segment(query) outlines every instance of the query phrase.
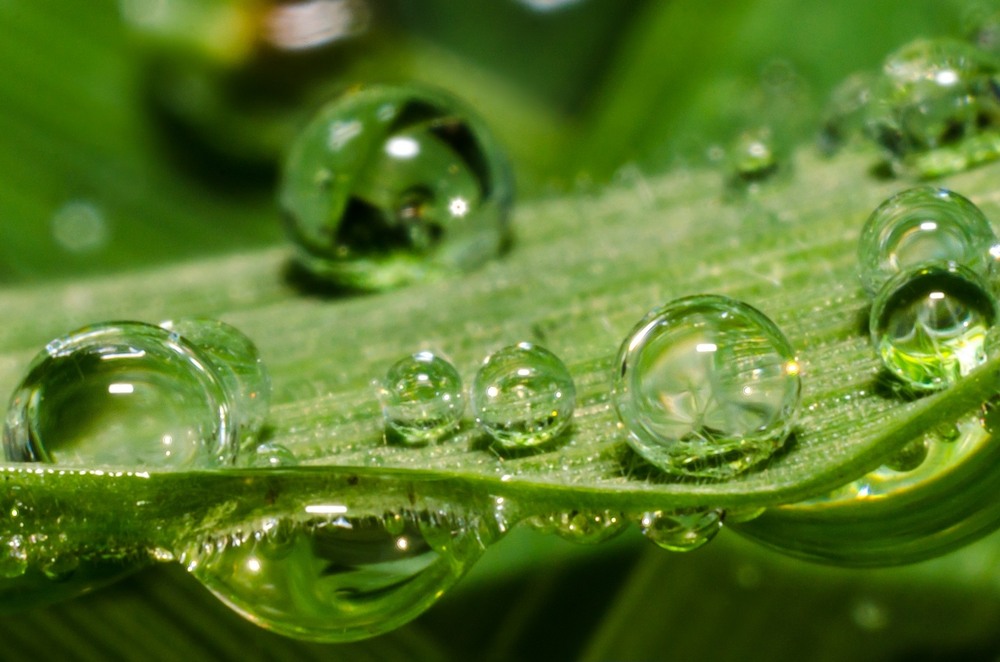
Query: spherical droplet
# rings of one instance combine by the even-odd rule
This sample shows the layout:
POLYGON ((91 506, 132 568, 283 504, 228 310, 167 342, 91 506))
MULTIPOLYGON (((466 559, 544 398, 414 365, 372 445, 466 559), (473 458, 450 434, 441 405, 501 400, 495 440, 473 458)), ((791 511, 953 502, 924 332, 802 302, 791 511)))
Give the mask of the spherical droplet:
POLYGON ((764 127, 743 132, 734 143, 730 157, 732 174, 734 181, 746 184, 766 179, 777 171, 779 164, 774 141, 769 128, 764 127))
POLYGON ((235 411, 240 401, 227 391, 227 380, 216 371, 213 360, 195 344, 163 328, 137 322, 116 322, 86 327, 52 342, 35 358, 11 399, 4 431, 4 451, 7 460, 52 462, 66 465, 96 467, 104 465, 176 469, 231 464, 239 451, 235 411))
POLYGON ((383 414, 392 438, 411 444, 420 444, 439 439, 458 427, 464 408, 461 377, 451 363, 429 352, 420 352, 399 361, 389 369, 379 391, 383 414))
POLYGON ((949 190, 927 186, 922 186, 903 191, 885 200, 868 218, 859 240, 859 260, 862 283, 872 296, 890 279, 901 271, 930 263, 949 262, 960 264, 985 277, 989 274, 995 261, 998 242, 989 222, 978 208, 966 198, 949 190))
POLYGON ((784 442, 795 419, 800 393, 799 365, 786 338, 773 322, 750 305, 721 296, 701 295, 676 300, 650 312, 625 339, 619 352, 612 402, 629 433, 628 444, 645 459, 667 473, 726 479, 770 457, 784 442))
POLYGON ((413 86, 367 88, 349 93, 325 106, 294 141, 285 161, 279 198, 300 262, 313 274, 336 285, 356 289, 385 289, 447 273, 469 271, 498 254, 509 238, 507 220, 512 194, 512 178, 505 157, 485 125, 470 111, 446 94, 413 86))
POLYGON ((477 423, 504 448, 511 449, 534 447, 556 437, 569 426, 575 406, 575 385, 564 363, 554 354, 540 346, 524 342, 500 350, 489 356, 475 377, 471 391, 472 404, 477 423))
POLYGON ((866 132, 885 149, 891 159, 904 159, 911 154, 958 144, 1000 123, 1000 101, 995 92, 997 68, 993 59, 969 44, 949 39, 917 39, 889 55, 884 64, 881 78, 874 92, 865 126, 866 132))
POLYGON ((912 471, 920 466, 926 459, 928 455, 930 444, 927 439, 916 439, 905 446, 884 464, 891 471, 906 472, 912 471))
POLYGON ((643 514, 640 520, 641 532, 650 540, 660 547, 669 551, 684 552, 699 548, 714 538, 721 529, 724 511, 716 509, 702 509, 690 508, 673 511, 652 511, 643 514))
POLYGON ((870 316, 871 338, 885 367, 911 389, 924 391, 940 389, 950 385, 986 360, 986 335, 998 318, 997 304, 984 282, 973 272, 959 265, 952 264, 945 266, 926 266, 902 272, 885 284, 874 300, 870 316))
POLYGON ((298 459, 292 451, 285 446, 274 442, 267 442, 257 446, 253 453, 248 453, 243 462, 249 466, 261 468, 274 468, 296 466, 298 463, 298 459))

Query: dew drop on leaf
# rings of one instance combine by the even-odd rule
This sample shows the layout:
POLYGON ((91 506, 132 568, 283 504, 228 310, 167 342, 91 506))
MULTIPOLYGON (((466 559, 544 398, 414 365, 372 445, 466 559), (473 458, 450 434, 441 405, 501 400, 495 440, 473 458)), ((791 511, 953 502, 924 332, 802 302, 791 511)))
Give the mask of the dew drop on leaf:
POLYGON ((469 271, 498 255, 508 241, 508 219, 514 183, 505 156, 484 123, 457 100, 441 92, 410 85, 395 87, 371 87, 352 91, 324 106, 293 142, 283 165, 279 199, 300 263, 315 276, 336 286, 364 290, 386 289, 444 274, 469 271))
POLYGON ((777 326, 761 312, 744 303, 717 295, 700 295, 676 300, 651 311, 628 335, 619 350, 613 396, 614 405, 628 433, 628 444, 646 460, 667 473, 713 478, 729 478, 766 459, 783 445, 796 417, 800 390, 800 367, 785 336, 777 326))
POLYGON ((569 427, 575 406, 575 384, 564 363, 553 353, 538 345, 523 342, 516 345, 506 347, 490 355, 475 376, 471 391, 472 406, 478 423, 503 449, 514 449, 536 447, 556 437, 569 427))

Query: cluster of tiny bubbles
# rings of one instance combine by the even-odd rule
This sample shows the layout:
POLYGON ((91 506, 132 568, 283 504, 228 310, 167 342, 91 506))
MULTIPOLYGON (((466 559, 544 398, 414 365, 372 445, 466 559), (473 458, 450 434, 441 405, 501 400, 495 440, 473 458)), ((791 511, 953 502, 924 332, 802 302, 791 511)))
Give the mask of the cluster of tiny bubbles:
POLYGON ((534 528, 546 533, 553 533, 572 542, 582 544, 597 544, 613 538, 623 532, 629 526, 629 521, 621 512, 608 510, 575 510, 534 516, 526 521, 534 528))
POLYGON ((464 409, 463 387, 460 375, 450 362, 428 351, 422 351, 402 359, 390 367, 384 379, 377 386, 383 414, 388 432, 387 439, 410 445, 420 445, 440 439, 458 428, 464 409))
POLYGON ((471 390, 471 403, 477 423, 498 445, 500 449, 510 451, 537 447, 557 437, 569 427, 575 407, 575 384, 565 364, 553 353, 539 345, 523 342, 499 350, 488 356, 474 378, 471 390))
POLYGON ((179 554, 181 563, 227 605, 259 625, 286 635, 318 641, 341 642, 361 639, 394 629, 422 613, 465 573, 499 533, 488 511, 463 502, 463 506, 445 505, 419 496, 396 509, 371 511, 334 500, 307 502, 300 511, 267 518, 247 528, 213 535, 190 546, 179 554))
POLYGON ((395 87, 377 86, 352 90, 324 106, 293 141, 283 165, 279 196, 288 232, 295 245, 299 263, 315 277, 334 286, 358 290, 387 289, 449 273, 467 272, 500 254, 509 241, 508 218, 513 192, 513 178, 504 153, 485 124, 459 101, 442 92, 413 85, 395 87))
POLYGON ((948 263, 904 270, 888 281, 877 294, 871 307, 870 326, 871 337, 884 366, 913 391, 931 391, 947 387, 987 360, 987 335, 996 322, 1000 311, 987 283, 974 272, 958 264, 948 263))
POLYGON ((639 519, 640 528, 644 536, 658 546, 669 551, 680 552, 688 552, 701 547, 713 539, 721 530, 725 514, 724 510, 703 508, 687 508, 667 511, 651 511, 643 513, 639 519))
POLYGON ((26 375, 13 393, 6 417, 3 437, 5 460, 19 462, 43 462, 82 467, 118 466, 181 469, 230 465, 235 461, 243 443, 257 435, 266 413, 270 386, 253 344, 233 327, 209 320, 193 320, 169 324, 170 329, 138 322, 112 322, 85 327, 49 343, 30 364, 26 375))
POLYGON ((859 263, 862 283, 870 295, 875 295, 890 279, 903 270, 931 263, 958 263, 985 278, 990 278, 1000 254, 1000 246, 989 221, 974 203, 954 191, 928 186, 921 186, 902 191, 886 199, 869 216, 862 231, 859 243, 859 263))
POLYGON ((651 311, 628 335, 619 350, 612 399, 622 424, 628 432, 628 443, 643 458, 662 471, 678 475, 720 479, 730 478, 769 458, 784 444, 797 416, 800 392, 800 366, 788 341, 778 327, 760 311, 742 302, 719 295, 699 295, 678 299, 651 311))

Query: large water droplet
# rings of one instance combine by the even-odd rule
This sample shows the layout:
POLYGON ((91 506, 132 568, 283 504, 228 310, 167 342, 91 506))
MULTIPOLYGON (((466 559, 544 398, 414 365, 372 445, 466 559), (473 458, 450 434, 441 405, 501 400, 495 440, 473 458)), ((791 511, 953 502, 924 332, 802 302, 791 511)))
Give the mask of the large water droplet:
POLYGON ((489 518, 417 500, 416 504, 388 514, 355 514, 353 507, 332 501, 307 504, 300 514, 264 521, 261 534, 235 532, 205 540, 185 551, 180 560, 220 599, 258 625, 298 638, 333 642, 358 640, 396 628, 423 612, 463 575, 497 533, 489 518))
POLYGON ((154 467, 172 469, 231 464, 238 453, 238 422, 260 421, 263 411, 255 408, 247 419, 240 419, 239 407, 243 406, 242 392, 229 392, 231 375, 220 374, 216 367, 221 356, 161 327, 135 322, 119 322, 90 326, 52 342, 33 360, 25 377, 12 396, 4 430, 4 448, 6 460, 51 462, 66 465, 96 467, 101 466, 154 467))
MULTIPOLYGON (((949 39, 920 39, 909 43, 890 55, 883 66, 883 74, 874 91, 865 127, 867 133, 882 146, 891 159, 905 163, 908 157, 922 152, 961 145, 988 130, 995 130, 1000 124, 1000 100, 996 93, 996 64, 990 57, 969 44, 949 39)), ((935 171, 925 174, 940 174, 970 165, 970 156, 956 153, 949 159, 943 159, 935 171)), ((984 145, 975 145, 978 153, 972 161, 979 162, 998 155, 982 153, 984 145)))
POLYGON ((771 456, 784 443, 796 416, 800 390, 799 365, 785 336, 764 314, 744 303, 723 296, 703 295, 676 300, 650 312, 625 339, 619 352, 613 398, 619 416, 629 433, 628 442, 642 457, 666 472, 723 479, 741 472, 771 456))
POLYGON ((392 438, 411 444, 420 444, 439 439, 458 427, 464 408, 461 377, 451 363, 429 352, 420 352, 399 361, 389 369, 379 391, 384 417, 392 438))
POLYGON ((874 295, 885 283, 900 271, 930 263, 951 262, 960 264, 985 277, 991 272, 995 259, 997 241, 989 221, 973 203, 961 195, 945 189, 923 186, 903 191, 885 200, 868 218, 859 240, 859 260, 862 283, 870 294, 874 295))
POLYGON ((672 511, 652 511, 643 514, 640 520, 641 532, 650 540, 660 547, 669 551, 684 552, 696 549, 704 545, 714 538, 721 529, 724 511, 716 509, 706 509, 691 508, 672 511))
POLYGON ((973 272, 961 266, 952 264, 948 266, 926 266, 901 272, 883 286, 873 303, 870 319, 871 338, 886 368, 910 388, 923 391, 940 389, 948 386, 986 360, 986 334, 997 321, 997 304, 985 283, 973 272))
POLYGON ((368 88, 346 94, 323 108, 294 141, 284 165, 280 194, 288 229, 296 245, 300 262, 313 274, 337 285, 360 289, 385 289, 445 273, 468 271, 497 255, 508 240, 507 218, 512 194, 512 178, 505 158, 484 124, 470 111, 445 94, 413 86, 368 88))
POLYGON ((575 385, 564 363, 554 354, 542 347, 529 343, 521 343, 499 350, 488 357, 476 375, 471 390, 472 404, 477 421, 485 431, 503 447, 509 449, 535 447, 556 437, 569 427, 575 405, 575 385))

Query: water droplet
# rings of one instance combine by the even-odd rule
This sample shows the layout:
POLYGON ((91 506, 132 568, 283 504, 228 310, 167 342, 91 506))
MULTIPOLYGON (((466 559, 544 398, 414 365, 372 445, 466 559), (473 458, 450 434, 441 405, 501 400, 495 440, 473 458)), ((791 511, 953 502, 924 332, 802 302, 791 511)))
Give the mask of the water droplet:
POLYGON ((629 522, 621 512, 611 511, 596 511, 572 510, 572 511, 536 516, 529 521, 531 525, 545 532, 552 532, 569 541, 584 544, 594 544, 606 541, 622 533, 628 526, 629 522))
POLYGON ((237 432, 241 449, 255 440, 264 424, 269 410, 271 390, 270 377, 255 345, 247 336, 231 325, 215 320, 203 318, 183 318, 178 320, 163 322, 160 326, 179 335, 186 341, 196 347, 200 354, 207 360, 225 387, 230 404, 232 421, 238 428, 237 432))
POLYGON ((857 601, 851 609, 851 618, 858 627, 864 630, 871 631, 876 631, 884 629, 889 623, 888 613, 884 607, 875 601, 866 598, 857 601))
POLYGON ((731 168, 735 181, 745 183, 759 182, 771 176, 777 171, 779 163, 770 129, 765 127, 743 132, 736 141, 730 155, 731 168))
POLYGON ((298 460, 293 452, 285 446, 274 442, 269 442, 258 445, 252 454, 248 454, 249 466, 261 468, 274 468, 294 466, 298 464, 298 460))
POLYGON ((336 285, 358 289, 385 289, 446 273, 468 271, 500 253, 508 238, 507 218, 512 194, 512 178, 504 156, 485 125, 459 102, 439 92, 412 86, 364 88, 347 94, 324 107, 295 140, 284 165, 280 196, 289 231, 296 245, 300 262, 315 275, 336 285))
POLYGON ((909 443, 905 446, 895 455, 884 464, 888 469, 899 472, 907 472, 912 471, 920 466, 927 458, 930 446, 929 442, 924 439, 918 439, 909 443))
POLYGON ((722 528, 723 510, 688 508, 674 511, 655 511, 644 513, 640 520, 641 531, 651 541, 660 547, 669 551, 684 552, 699 548, 714 538, 722 528))
MULTIPOLYGON (((956 146, 1000 125, 1000 101, 996 93, 996 65, 990 57, 969 44, 949 39, 918 39, 902 47, 887 58, 873 94, 865 124, 866 133, 879 144, 894 162, 903 163, 914 154, 956 146)), ((955 168, 942 161, 938 175, 968 166, 968 159, 956 154, 955 168)), ((980 153, 974 160, 979 162, 998 155, 980 153)))
POLYGON ((927 186, 922 186, 903 191, 885 200, 869 217, 862 231, 859 246, 860 277, 866 289, 872 296, 890 279, 901 271, 927 264, 953 262, 964 266, 984 277, 988 277, 995 261, 992 251, 998 242, 989 222, 978 208, 966 198, 949 190, 927 186))
POLYGON ((853 136, 860 136, 864 126, 868 105, 871 101, 872 91, 878 78, 870 72, 859 72, 849 76, 834 89, 824 115, 823 126, 820 137, 820 146, 827 154, 832 153, 838 149, 853 136))
POLYGON ((218 358, 164 328, 136 322, 118 322, 89 326, 51 342, 34 360, 11 398, 4 431, 4 451, 7 460, 52 462, 67 465, 96 467, 104 465, 171 468, 202 467, 231 463, 237 455, 238 443, 234 413, 243 401, 227 391, 228 377, 219 375, 214 367, 218 358))
POLYGON ((618 354, 613 400, 619 417, 629 431, 628 442, 640 455, 660 469, 672 473, 714 478, 728 478, 770 457, 784 442, 796 417, 800 388, 800 367, 785 336, 764 314, 744 303, 717 295, 701 295, 676 300, 650 312, 625 339, 618 354))
POLYGON ((70 554, 58 554, 40 563, 40 568, 43 574, 49 579, 53 581, 66 581, 72 576, 80 564, 80 560, 76 555, 70 554))
POLYGON ((871 310, 870 325, 871 337, 885 367, 911 389, 923 391, 941 389, 953 383, 986 360, 985 341, 987 333, 997 320, 997 305, 986 286, 976 274, 961 266, 953 264, 949 266, 927 266, 901 272, 887 283, 876 297, 871 310))
POLYGON ((88 253, 96 251, 104 247, 108 239, 108 231, 103 213, 98 207, 88 201, 76 200, 67 203, 56 211, 52 219, 52 232, 57 243, 69 253, 88 253))
POLYGON ((462 576, 496 535, 489 518, 419 503, 415 506, 400 510, 391 517, 381 514, 355 514, 355 508, 339 503, 317 503, 306 506, 304 514, 283 518, 279 525, 272 520, 266 536, 221 536, 192 546, 180 557, 187 568, 224 602, 255 623, 286 635, 319 641, 342 642, 370 637, 397 627, 422 613, 462 576), (280 530, 282 539, 276 553, 272 532, 280 530))
POLYGON ((411 444, 421 444, 440 439, 458 427, 464 408, 461 377, 451 363, 429 352, 420 352, 399 361, 389 369, 379 391, 383 414, 392 438, 411 444))
POLYGON ((564 363, 555 355, 541 346, 524 342, 499 350, 488 357, 476 375, 471 390, 472 407, 479 425, 503 447, 509 449, 535 447, 557 436, 569 427, 575 405, 575 385, 564 363))

